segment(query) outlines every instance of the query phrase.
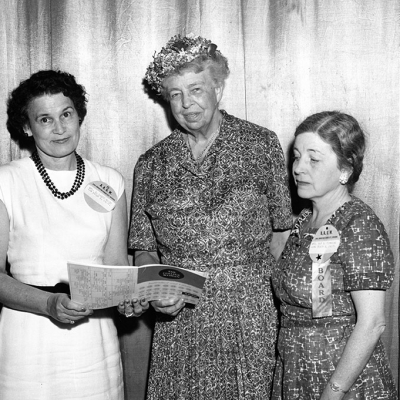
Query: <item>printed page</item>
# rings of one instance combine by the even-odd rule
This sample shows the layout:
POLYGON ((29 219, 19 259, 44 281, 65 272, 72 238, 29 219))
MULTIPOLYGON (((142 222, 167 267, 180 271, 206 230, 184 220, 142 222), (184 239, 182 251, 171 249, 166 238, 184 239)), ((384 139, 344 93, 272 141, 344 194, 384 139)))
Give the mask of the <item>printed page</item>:
POLYGON ((90 264, 79 264, 68 262, 68 270, 71 299, 76 302, 82 304, 91 309, 101 309, 115 306, 121 301, 132 298, 132 294, 136 292, 137 272, 137 268, 126 266, 122 267, 90 264))
POLYGON ((200 298, 207 275, 206 273, 198 272, 167 265, 154 264, 139 267, 84 264, 68 262, 68 269, 71 299, 92 309, 99 309, 117 306, 119 302, 128 299, 144 297, 149 301, 178 296, 182 298, 188 303, 197 304, 200 298))
POLYGON ((155 264, 138 267, 137 288, 139 297, 144 297, 150 301, 178 296, 184 299, 186 303, 197 304, 200 299, 204 284, 207 277, 207 273, 192 271, 172 266, 155 264))

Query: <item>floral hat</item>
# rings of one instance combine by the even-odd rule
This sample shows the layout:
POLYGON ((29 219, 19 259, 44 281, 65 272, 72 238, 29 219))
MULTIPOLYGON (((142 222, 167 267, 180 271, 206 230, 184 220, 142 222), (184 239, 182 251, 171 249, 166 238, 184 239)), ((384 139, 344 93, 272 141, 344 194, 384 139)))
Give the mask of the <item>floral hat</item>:
POLYGON ((152 61, 147 69, 145 78, 152 88, 160 94, 161 92, 163 79, 180 66, 193 60, 199 56, 204 55, 211 57, 215 56, 215 52, 220 53, 217 49, 217 46, 210 41, 201 37, 190 34, 184 37, 177 35, 171 38, 158 54, 155 54, 152 61))

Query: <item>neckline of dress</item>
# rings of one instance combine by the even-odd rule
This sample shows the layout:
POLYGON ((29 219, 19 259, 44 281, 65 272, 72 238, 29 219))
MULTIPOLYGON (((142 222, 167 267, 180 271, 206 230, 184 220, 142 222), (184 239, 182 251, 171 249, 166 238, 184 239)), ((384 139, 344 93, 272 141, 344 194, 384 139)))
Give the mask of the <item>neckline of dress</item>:
MULTIPOLYGON (((312 213, 312 210, 308 208, 308 209, 304 210, 296 221, 294 226, 290 235, 304 238, 313 237, 319 228, 313 227, 308 228, 305 232, 304 227, 304 223, 307 219, 311 217, 312 213)), ((345 209, 354 201, 354 197, 350 193, 350 200, 346 201, 333 212, 324 225, 332 224, 332 219, 334 218, 345 209)))
POLYGON ((197 166, 201 166, 212 148, 214 143, 220 138, 223 132, 222 128, 224 123, 225 117, 225 113, 221 110, 222 117, 217 130, 211 135, 208 142, 206 146, 198 157, 196 159, 193 155, 192 149, 189 143, 189 139, 185 139, 186 132, 185 134, 179 129, 181 138, 185 144, 185 146, 188 150, 189 157, 191 161, 197 166))

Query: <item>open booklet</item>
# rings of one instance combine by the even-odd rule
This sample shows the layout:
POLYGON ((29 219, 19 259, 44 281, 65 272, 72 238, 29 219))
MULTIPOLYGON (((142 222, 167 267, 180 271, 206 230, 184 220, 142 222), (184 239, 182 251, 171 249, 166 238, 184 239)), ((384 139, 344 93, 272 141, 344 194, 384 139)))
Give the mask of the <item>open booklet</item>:
POLYGON ((145 297, 149 301, 156 300, 178 296, 184 299, 185 303, 197 304, 200 298, 207 275, 206 273, 188 270, 170 265, 153 264, 137 267, 84 264, 68 262, 68 270, 71 299, 76 302, 82 304, 91 309, 101 309, 116 306, 121 300, 145 297))

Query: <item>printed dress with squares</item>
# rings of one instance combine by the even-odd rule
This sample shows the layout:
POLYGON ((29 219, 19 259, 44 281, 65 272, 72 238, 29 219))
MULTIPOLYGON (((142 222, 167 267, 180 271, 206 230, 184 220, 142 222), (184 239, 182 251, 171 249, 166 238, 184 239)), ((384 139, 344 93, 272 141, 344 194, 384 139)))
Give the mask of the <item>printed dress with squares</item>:
POLYGON ((274 260, 268 251, 273 229, 289 229, 292 223, 284 157, 276 135, 266 129, 223 113, 223 118, 220 132, 201 164, 195 162, 179 130, 175 130, 171 135, 141 156, 135 169, 135 182, 129 243, 131 248, 159 252, 162 263, 207 272, 209 276, 199 303, 195 308, 185 307, 175 319, 158 314, 154 334, 148 392, 148 399, 252 399, 266 400, 270 394, 274 364, 277 318, 271 291, 270 276, 274 260))
MULTIPOLYGON (((382 224, 371 208, 353 195, 351 200, 338 209, 327 222, 338 230, 340 237, 340 244, 336 253, 331 257, 332 317, 312 318, 312 261, 309 255, 309 250, 312 239, 317 230, 304 231, 303 227, 311 216, 311 210, 307 209, 301 213, 292 231, 277 267, 272 276, 273 286, 280 301, 281 317, 281 327, 279 332, 277 369, 274 379, 272 399, 276 400, 319 399, 341 357, 345 346, 354 328, 356 320, 355 311, 350 292, 354 290, 385 290, 389 288, 394 278, 394 262, 387 234, 382 224)), ((377 399, 397 400, 397 393, 383 345, 380 340, 364 369, 351 388, 352 399, 368 400, 377 399)))

